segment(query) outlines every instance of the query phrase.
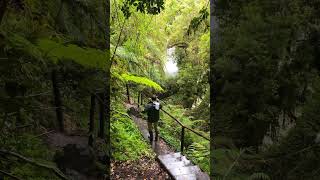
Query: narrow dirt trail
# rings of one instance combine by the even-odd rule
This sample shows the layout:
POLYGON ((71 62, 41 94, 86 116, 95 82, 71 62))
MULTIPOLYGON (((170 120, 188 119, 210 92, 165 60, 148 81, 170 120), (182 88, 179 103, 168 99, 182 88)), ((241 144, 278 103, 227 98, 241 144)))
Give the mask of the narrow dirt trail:
MULTIPOLYGON (((161 138, 160 136, 158 141, 153 141, 152 146, 152 148, 157 155, 162 155, 176 152, 161 138)), ((147 126, 147 121, 141 118, 134 115, 131 115, 132 118, 135 123, 138 127, 144 138, 149 142, 149 134, 147 126)), ((127 109, 133 108, 137 109, 137 106, 135 105, 130 104, 126 104, 127 109)))
MULTIPOLYGON (((161 162, 162 166, 160 167, 165 169, 165 171, 170 173, 171 177, 177 180, 209 180, 209 175, 204 172, 198 166, 194 164, 185 156, 181 152, 177 152, 173 149, 160 137, 158 141, 152 141, 152 148, 157 155, 157 159, 161 162)), ((135 123, 138 127, 146 141, 149 141, 149 134, 147 126, 147 121, 142 118, 140 114, 139 109, 136 104, 126 104, 127 109, 129 109, 129 113, 131 117, 135 123)))
MULTIPOLYGON (((170 180, 172 179, 166 171, 155 158, 144 157, 136 161, 118 162, 112 162, 111 169, 112 174, 111 179, 115 179, 137 180, 164 180, 170 180)), ((146 121, 131 114, 132 119, 138 127, 142 134, 144 138, 147 138, 148 134, 146 121)), ((166 153, 172 150, 169 148, 161 138, 157 146, 153 143, 152 147, 157 155, 160 153, 166 153), (155 150, 155 147, 157 147, 158 151, 155 150)), ((127 109, 130 109, 131 107, 136 108, 136 106, 129 104, 125 104, 127 109)), ((146 139, 148 143, 148 139, 146 139)))

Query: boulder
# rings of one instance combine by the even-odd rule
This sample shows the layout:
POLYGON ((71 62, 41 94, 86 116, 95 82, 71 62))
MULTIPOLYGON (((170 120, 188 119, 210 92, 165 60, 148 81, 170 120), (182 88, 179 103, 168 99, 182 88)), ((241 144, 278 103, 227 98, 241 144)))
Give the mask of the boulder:
POLYGON ((88 146, 87 147, 83 147, 76 144, 66 144, 68 145, 64 146, 62 151, 57 151, 54 157, 54 159, 59 169, 65 173, 73 171, 74 172, 75 171, 88 176, 101 177, 103 177, 105 169, 104 170, 103 162, 99 162, 99 160, 97 159, 103 160, 107 159, 101 155, 99 155, 103 157, 97 157, 96 154, 92 148, 88 146))

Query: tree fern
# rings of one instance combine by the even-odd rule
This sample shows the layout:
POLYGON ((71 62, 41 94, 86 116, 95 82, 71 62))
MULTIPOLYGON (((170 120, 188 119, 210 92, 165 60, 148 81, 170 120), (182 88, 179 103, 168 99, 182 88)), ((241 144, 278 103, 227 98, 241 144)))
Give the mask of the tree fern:
POLYGON ((130 81, 135 83, 144 85, 152 88, 158 91, 163 92, 164 90, 160 85, 153 81, 145 77, 142 77, 129 74, 124 73, 124 74, 121 75, 121 78, 126 81, 128 82, 130 81))
POLYGON ((108 52, 104 52, 101 50, 90 48, 82 48, 76 45, 72 44, 67 45, 53 41, 54 40, 44 39, 40 39, 37 44, 40 50, 41 49, 44 53, 44 55, 54 62, 57 62, 63 60, 72 60, 79 64, 84 65, 82 66, 105 70, 110 62, 109 60, 109 56, 108 52))

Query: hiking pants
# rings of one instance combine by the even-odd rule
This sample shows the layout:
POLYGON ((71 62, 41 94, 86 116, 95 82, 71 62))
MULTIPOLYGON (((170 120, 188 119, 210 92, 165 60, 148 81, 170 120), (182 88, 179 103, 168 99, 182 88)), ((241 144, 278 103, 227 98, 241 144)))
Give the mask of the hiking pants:
POLYGON ((154 123, 151 122, 146 123, 148 124, 148 128, 149 134, 151 132, 152 134, 153 130, 154 127, 155 134, 156 139, 158 136, 158 130, 157 125, 158 127, 158 122, 152 122, 154 123), (153 124, 153 129, 152 127, 153 124))

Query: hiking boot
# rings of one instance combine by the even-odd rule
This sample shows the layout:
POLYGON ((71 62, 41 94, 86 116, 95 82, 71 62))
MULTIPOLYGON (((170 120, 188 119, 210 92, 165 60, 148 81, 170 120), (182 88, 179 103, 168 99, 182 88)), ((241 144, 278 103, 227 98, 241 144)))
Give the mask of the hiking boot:
POLYGON ((159 139, 158 134, 156 134, 155 137, 155 141, 158 141, 159 139))
POLYGON ((151 131, 149 131, 149 139, 151 143, 153 140, 153 132, 151 131))

